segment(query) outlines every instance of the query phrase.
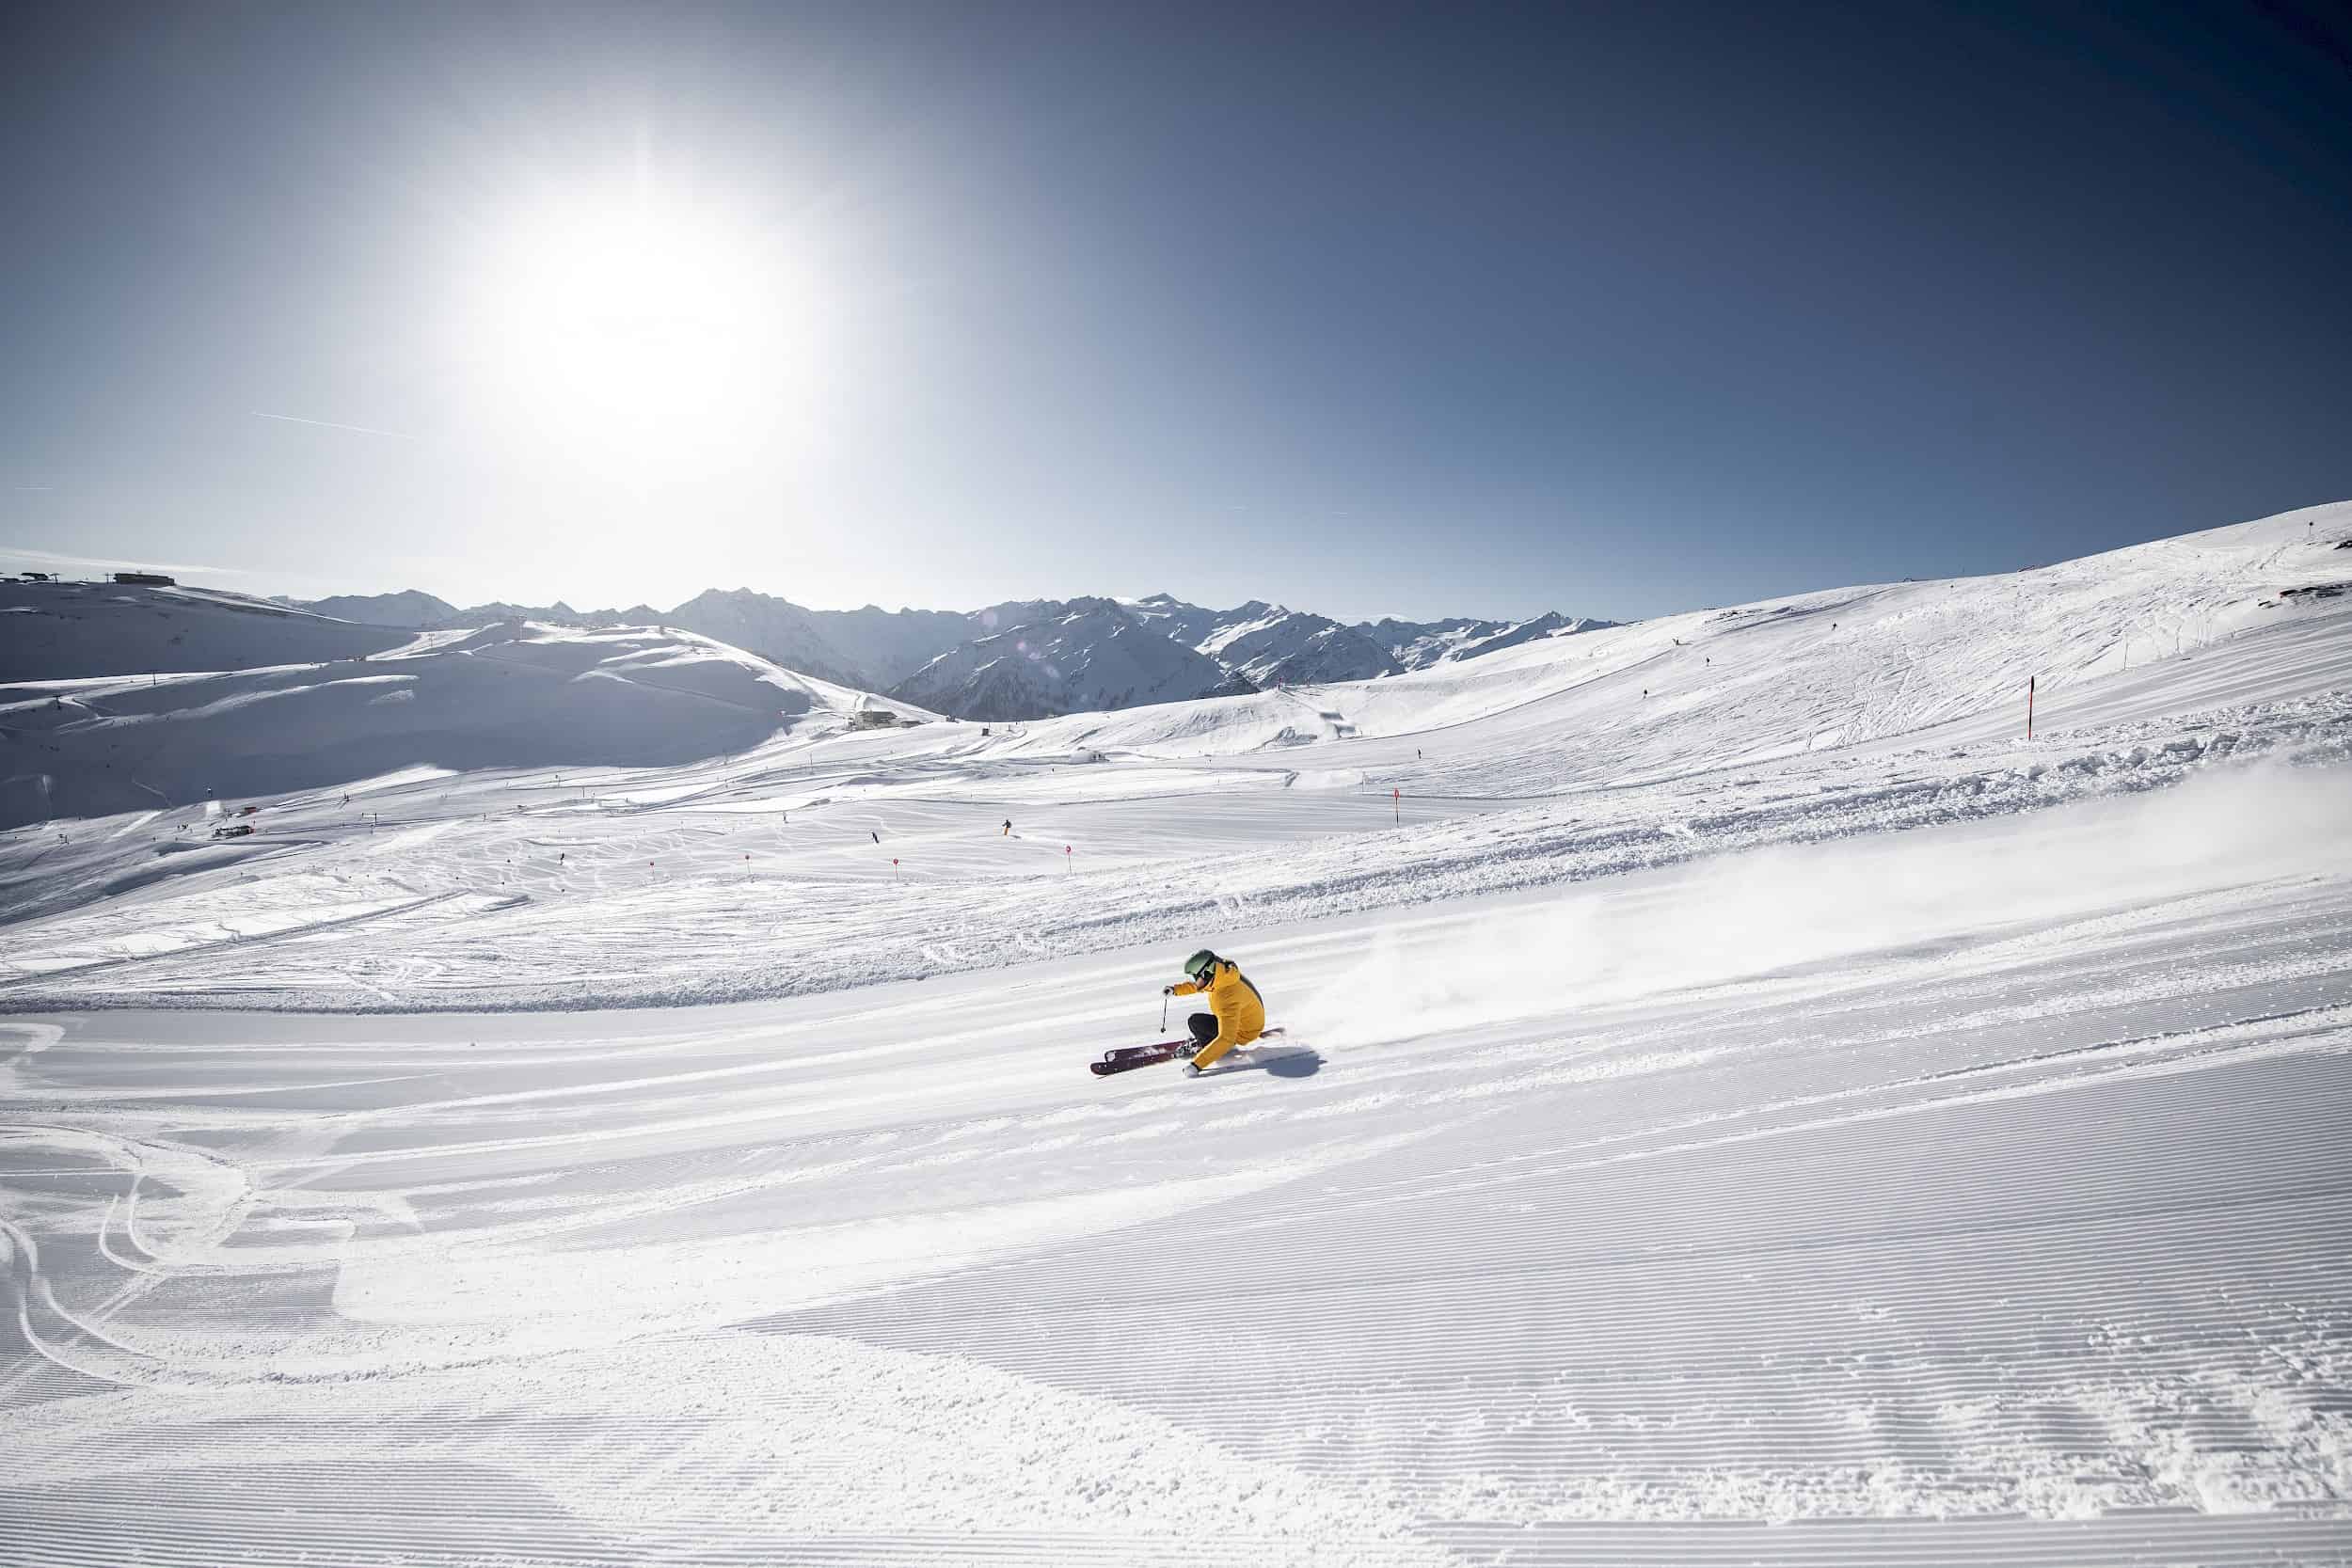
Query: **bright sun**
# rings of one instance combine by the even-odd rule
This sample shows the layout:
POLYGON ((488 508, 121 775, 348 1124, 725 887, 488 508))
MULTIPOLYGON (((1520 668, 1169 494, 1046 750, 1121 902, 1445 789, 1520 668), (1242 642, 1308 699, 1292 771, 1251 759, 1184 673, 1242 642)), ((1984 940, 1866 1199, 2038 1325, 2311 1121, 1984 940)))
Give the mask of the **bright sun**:
POLYGON ((613 197, 554 198, 516 215, 472 277, 474 353, 480 392, 489 398, 504 433, 554 447, 568 458, 599 464, 618 459, 640 475, 709 471, 743 461, 787 419, 791 391, 802 380, 792 319, 793 281, 779 245, 739 224, 722 209, 638 189, 613 197))

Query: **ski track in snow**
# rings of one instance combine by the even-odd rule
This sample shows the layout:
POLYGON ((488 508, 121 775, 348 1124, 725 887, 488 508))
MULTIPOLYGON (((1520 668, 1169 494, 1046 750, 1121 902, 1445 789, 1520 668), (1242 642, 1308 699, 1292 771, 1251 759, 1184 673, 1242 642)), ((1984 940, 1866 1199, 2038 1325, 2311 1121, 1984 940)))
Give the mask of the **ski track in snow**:
POLYGON ((1470 664, 1304 695, 1329 739, 1293 745, 1301 695, 1051 721, 982 742, 973 725, 796 741, 688 768, 405 775, 266 804, 255 839, 179 851, 174 811, 0 834, 0 1564, 1015 1563, 2250 1563, 2352 1561, 2352 622, 2231 596, 2352 531, 2342 507, 2009 578, 1848 591, 1530 643, 1470 664), (1242 957, 1289 1032, 1201 1079, 1085 1073, 1092 1050, 1161 1036, 1157 988, 1201 940, 1242 957), (2031 743, 2007 699, 2026 647, 2076 659, 2031 743))
MULTIPOLYGON (((1096 1083, 1067 1038, 1136 1013, 1131 962, 1066 959, 1013 987, 982 978, 720 1009, 439 1019, 112 1012, 19 1023, 0 1162, 10 1196, 7 1506, 39 1549, 21 1560, 330 1561, 1417 1561, 1960 1560, 1985 1551, 2103 1561, 2160 1548, 2197 1561, 2328 1560, 2352 1529, 2352 1279, 2343 1217, 2352 1192, 2352 876, 2336 869, 1934 945, 1862 950, 1760 976, 1581 1006, 1568 997, 1436 1038, 1263 1047, 1256 1069, 1187 1084, 1147 1073, 1096 1083)), ((1307 929, 1253 947, 1302 999, 1348 982, 1356 953, 1307 929)), ((1705 884, 1666 884, 1661 905, 1704 902, 1705 884)))

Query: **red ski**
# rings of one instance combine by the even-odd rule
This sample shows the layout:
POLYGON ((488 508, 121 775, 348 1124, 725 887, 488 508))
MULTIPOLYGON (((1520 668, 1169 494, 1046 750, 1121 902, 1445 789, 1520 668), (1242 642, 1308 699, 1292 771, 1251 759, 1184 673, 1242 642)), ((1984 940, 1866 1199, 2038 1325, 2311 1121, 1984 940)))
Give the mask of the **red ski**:
POLYGON ((1139 1046, 1118 1048, 1105 1052, 1100 1059, 1089 1064, 1091 1071, 1098 1075, 1108 1075, 1174 1059, 1181 1055, 1188 1055, 1198 1048, 1190 1037, 1139 1046))
MULTIPOLYGON (((1189 1056, 1200 1048, 1190 1037, 1144 1045, 1113 1049, 1105 1052, 1100 1059, 1089 1065, 1095 1075, 1109 1075, 1189 1056)), ((1283 1032, 1280 1027, 1263 1030, 1259 1038, 1279 1037, 1283 1032)))

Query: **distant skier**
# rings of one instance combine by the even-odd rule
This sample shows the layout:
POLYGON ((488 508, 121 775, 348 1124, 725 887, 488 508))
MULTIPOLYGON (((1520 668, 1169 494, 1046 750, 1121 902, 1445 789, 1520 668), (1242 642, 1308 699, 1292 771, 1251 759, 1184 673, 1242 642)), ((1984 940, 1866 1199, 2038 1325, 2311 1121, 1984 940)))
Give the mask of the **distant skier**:
POLYGON ((1000 836, 1009 836, 1011 824, 1009 818, 1003 821, 1000 836))
POLYGON ((1192 1015, 1186 1022, 1197 1050, 1185 1068, 1185 1076, 1195 1076, 1236 1048, 1255 1041, 1265 1030, 1263 1000, 1255 987, 1233 963, 1204 948, 1186 959, 1184 966, 1188 980, 1164 988, 1164 994, 1176 997, 1206 993, 1212 1013, 1192 1015))

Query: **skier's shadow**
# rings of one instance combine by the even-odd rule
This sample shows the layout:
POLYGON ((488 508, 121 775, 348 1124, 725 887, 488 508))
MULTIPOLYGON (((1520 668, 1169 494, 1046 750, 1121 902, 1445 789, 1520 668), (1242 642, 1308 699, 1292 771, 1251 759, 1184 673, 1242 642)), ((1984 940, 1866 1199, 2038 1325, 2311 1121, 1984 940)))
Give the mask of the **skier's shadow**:
POLYGON ((1325 1063, 1319 1053, 1307 1046, 1274 1047, 1253 1053, 1253 1058, 1243 1070, 1263 1070, 1273 1076, 1287 1078, 1302 1078, 1314 1075, 1325 1063))

